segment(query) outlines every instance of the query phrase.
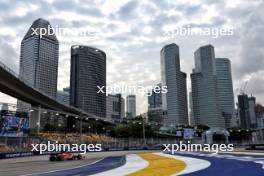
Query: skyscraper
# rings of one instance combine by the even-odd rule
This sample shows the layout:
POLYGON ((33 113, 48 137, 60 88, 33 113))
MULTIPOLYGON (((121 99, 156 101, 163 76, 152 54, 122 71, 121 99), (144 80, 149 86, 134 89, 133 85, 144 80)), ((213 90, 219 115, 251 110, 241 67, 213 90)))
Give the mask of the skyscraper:
POLYGON ((64 104, 69 105, 70 99, 70 94, 69 96, 70 92, 70 88, 68 87, 64 88, 62 89, 64 90, 58 90, 57 93, 57 98, 56 96, 57 101, 58 101, 64 104))
POLYGON ((256 98, 252 96, 248 98, 249 103, 249 107, 250 123, 250 127, 252 128, 256 128, 257 126, 256 111, 255 112, 256 104, 256 98))
MULTIPOLYGON (((39 33, 34 33, 34 29, 38 31, 42 28, 47 30, 51 27, 49 22, 43 19, 39 18, 40 19, 35 20, 21 42, 20 65, 19 76, 29 84, 40 91, 56 99, 57 87, 58 63, 59 44, 55 34, 47 34, 40 37, 39 33)), ((18 101, 18 110, 25 111, 29 111, 30 105, 20 101, 18 101)))
POLYGON ((152 95, 148 96, 148 121, 151 122, 155 122, 161 124, 163 123, 163 117, 162 100, 162 92, 160 91, 155 91, 155 88, 159 88, 161 91, 162 87, 160 82, 151 92, 151 94, 152 95))
POLYGON ((178 124, 188 124, 188 116, 187 97, 186 74, 180 70, 180 66, 179 49, 178 45, 173 43, 163 47, 160 54, 161 60, 161 68, 162 86, 167 86, 167 93, 162 96, 162 102, 163 110, 167 111, 167 115, 165 117, 164 121, 165 125, 174 126, 178 124))
POLYGON ((108 121, 109 120, 120 121, 124 118, 125 115, 124 112, 124 99, 121 94, 111 95, 113 94, 108 94, 106 98, 107 98, 107 114, 106 112, 108 121))
POLYGON ((134 95, 128 95, 126 98, 126 104, 127 110, 126 108, 127 116, 128 118, 132 118, 136 117, 136 96, 134 95))
POLYGON ((219 102, 221 113, 224 118, 225 122, 225 127, 228 128, 235 125, 234 103, 234 97, 233 88, 232 77, 230 60, 226 58, 216 58, 215 62, 216 66, 217 83, 217 87, 219 102))
MULTIPOLYGON (((162 106, 162 95, 161 91, 157 93, 153 90, 152 89, 151 94, 152 95, 148 96, 148 106, 149 104, 148 108, 149 110, 152 109, 157 108, 161 108, 162 106)), ((156 85, 161 89, 161 84, 156 85)))
POLYGON ((261 128, 260 129, 264 128, 264 107, 262 105, 258 104, 257 104, 255 108, 256 116, 257 124, 257 128, 261 128))
POLYGON ((242 95, 238 95, 238 111, 240 119, 240 127, 244 129, 249 129, 251 125, 251 121, 250 117, 249 106, 248 95, 246 94, 240 94, 242 95))
POLYGON ((190 125, 194 126, 195 124, 193 112, 193 105, 192 92, 189 92, 189 125, 190 125))
POLYGON ((205 125, 211 127, 225 127, 224 120, 221 115, 220 110, 218 99, 217 86, 217 81, 215 63, 215 58, 214 47, 211 45, 201 46, 194 54, 195 60, 195 69, 193 69, 193 73, 191 75, 192 87, 193 113, 196 126, 200 124, 205 125))
POLYGON ((102 51, 96 48, 85 46, 80 45, 76 45, 71 47, 71 62, 70 85, 70 104, 87 112, 97 116, 105 118, 106 116, 106 94, 99 91, 101 87, 106 86, 106 54, 102 51))

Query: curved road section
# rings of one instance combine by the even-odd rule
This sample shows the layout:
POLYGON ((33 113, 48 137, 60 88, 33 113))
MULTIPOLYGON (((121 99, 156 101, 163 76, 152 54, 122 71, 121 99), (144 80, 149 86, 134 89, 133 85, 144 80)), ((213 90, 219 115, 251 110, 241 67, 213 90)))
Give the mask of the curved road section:
POLYGON ((54 162, 49 162, 47 156, 45 159, 30 157, 32 158, 16 159, 12 159, 4 161, 0 161, 0 175, 27 175, 22 173, 32 173, 30 175, 55 176, 66 176, 73 175, 84 176, 88 175, 97 176, 167 176, 175 175, 198 176, 202 176, 206 175, 211 176, 264 176, 264 155, 260 154, 240 153, 239 155, 235 153, 223 154, 197 153, 177 153, 176 155, 172 155, 159 152, 148 152, 142 153, 134 151, 121 151, 119 152, 109 152, 89 153, 86 158, 86 160, 76 161, 54 162))

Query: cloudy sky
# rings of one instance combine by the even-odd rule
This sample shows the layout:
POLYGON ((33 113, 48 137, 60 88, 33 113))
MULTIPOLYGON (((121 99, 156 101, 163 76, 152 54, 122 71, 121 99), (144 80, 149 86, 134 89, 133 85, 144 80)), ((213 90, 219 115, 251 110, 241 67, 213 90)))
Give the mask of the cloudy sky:
MULTIPOLYGON (((0 0, 0 60, 18 73, 19 65, 20 42, 34 20, 38 18, 43 18, 49 21, 53 27, 65 28, 75 32, 65 35, 57 35, 60 45, 58 90, 69 85, 70 65, 70 46, 76 44, 82 44, 96 47, 105 51, 107 55, 107 86, 116 84, 134 86, 153 86, 160 82, 160 49, 166 44, 174 42, 180 46, 181 69, 188 74, 188 90, 190 90, 190 74, 194 64, 193 54, 196 49, 205 44, 212 44, 215 48, 216 57, 223 57, 231 59, 234 88, 234 92, 243 85, 245 81, 249 81, 246 92, 257 97, 257 101, 264 104, 264 37, 263 33, 264 29, 264 2, 260 0, 192 0, 188 2, 180 0, 149 1, 145 0, 60 0, 22 0, 0 0), (187 25, 200 29, 208 28, 213 29, 234 28, 233 35, 223 35, 216 38, 211 35, 196 35, 168 37, 164 35, 168 30, 177 29, 187 25), (95 35, 76 35, 77 32, 88 32, 95 35)), ((137 94, 137 113, 145 112, 147 108, 147 97, 143 94, 137 94)), ((15 99, 1 94, 0 101, 15 103, 15 99)))

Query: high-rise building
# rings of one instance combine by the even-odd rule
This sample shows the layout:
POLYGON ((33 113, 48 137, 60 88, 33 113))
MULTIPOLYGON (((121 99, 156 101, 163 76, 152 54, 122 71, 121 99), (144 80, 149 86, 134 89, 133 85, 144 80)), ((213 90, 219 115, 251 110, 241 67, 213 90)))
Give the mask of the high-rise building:
POLYGON ((148 121, 151 122, 155 122, 161 124, 163 123, 163 117, 162 100, 162 92, 160 91, 154 91, 158 89, 161 90, 162 88, 161 83, 160 83, 151 91, 151 95, 148 96, 148 121))
MULTIPOLYGON (((148 109, 161 108, 162 106, 162 95, 161 91, 157 92, 154 91, 156 90, 152 90, 150 95, 148 97, 148 109)), ((156 86, 159 87, 160 89, 162 88, 160 83, 156 86)))
POLYGON ((193 103, 192 96, 192 92, 189 92, 189 125, 190 125, 194 126, 195 124, 193 112, 193 103))
POLYGON ((124 108, 124 99, 121 94, 118 94, 114 95, 108 94, 106 98, 107 100, 107 105, 106 107, 107 111, 106 116, 108 120, 119 121, 120 121, 125 117, 124 108))
POLYGON ((218 98, 217 87, 217 82, 215 62, 215 58, 214 47, 211 45, 201 46, 194 54, 195 60, 195 68, 192 73, 191 76, 192 87, 193 113, 196 126, 200 124, 202 125, 206 125, 210 127, 225 127, 224 118, 221 116, 218 98))
POLYGON ((250 127, 252 128, 256 128, 257 126, 256 111, 255 113, 256 103, 256 98, 252 96, 248 98, 249 103, 249 107, 250 123, 250 127))
POLYGON ((71 62, 70 85, 70 104, 87 112, 96 116, 106 118, 106 100, 105 87, 103 92, 99 89, 106 86, 106 54, 102 51, 96 48, 90 47, 88 46, 76 45, 71 47, 71 62))
POLYGON ((240 127, 244 129, 249 129, 251 126, 251 121, 250 117, 249 106, 248 95, 246 94, 240 94, 242 95, 238 95, 238 113, 240 120, 240 127))
POLYGON ((128 95, 126 98, 126 108, 127 116, 128 118, 132 118, 136 117, 136 96, 134 95, 128 95))
POLYGON ((216 66, 217 83, 217 87, 219 102, 221 113, 224 118, 225 122, 225 127, 228 128, 235 126, 235 118, 234 109, 235 111, 234 104, 234 97, 233 88, 232 77, 230 60, 226 58, 216 58, 215 62, 216 66))
POLYGON ((168 126, 175 126, 179 124, 188 124, 188 116, 187 97, 186 74, 180 70, 180 62, 179 49, 178 45, 173 43, 163 47, 160 53, 161 63, 161 70, 162 86, 167 86, 167 93, 162 95, 162 102, 163 110, 166 112, 164 118, 164 124, 168 126))
POLYGON ((248 97, 248 95, 244 93, 239 95, 238 96, 238 114, 240 122, 240 127, 244 129, 256 128, 257 127, 257 123, 256 106, 256 98, 252 96, 250 97, 248 97))
POLYGON ((121 95, 121 108, 120 115, 121 119, 125 118, 126 114, 125 116, 125 100, 121 95))
MULTIPOLYGON (((24 80, 33 87, 37 89, 41 92, 56 99, 57 87, 58 63, 59 43, 55 35, 56 34, 47 34, 40 37, 39 33, 35 33, 34 31, 40 31, 40 29, 44 29, 48 30, 51 26, 49 22, 43 19, 39 18, 40 19, 35 20, 21 42, 20 63, 20 67, 19 74, 20 78, 24 80)), ((29 111, 30 105, 20 101, 18 101, 18 111, 29 111)))
POLYGON ((57 101, 58 101, 64 104, 69 105, 70 99, 70 88, 68 87, 64 88, 62 89, 64 90, 58 90, 57 93, 57 99, 56 97, 57 101))
POLYGON ((255 108, 256 116, 257 124, 257 128, 261 129, 264 128, 264 106, 263 106, 259 104, 257 104, 255 108))

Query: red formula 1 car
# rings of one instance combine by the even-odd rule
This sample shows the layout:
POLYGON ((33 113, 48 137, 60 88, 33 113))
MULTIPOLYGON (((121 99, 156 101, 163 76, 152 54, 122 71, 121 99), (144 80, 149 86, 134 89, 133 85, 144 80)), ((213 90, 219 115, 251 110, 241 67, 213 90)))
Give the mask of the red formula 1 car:
POLYGON ((75 154, 67 152, 61 152, 63 153, 51 154, 49 160, 52 161, 57 161, 72 160, 80 160, 85 159, 83 158, 85 157, 80 154, 75 154))

